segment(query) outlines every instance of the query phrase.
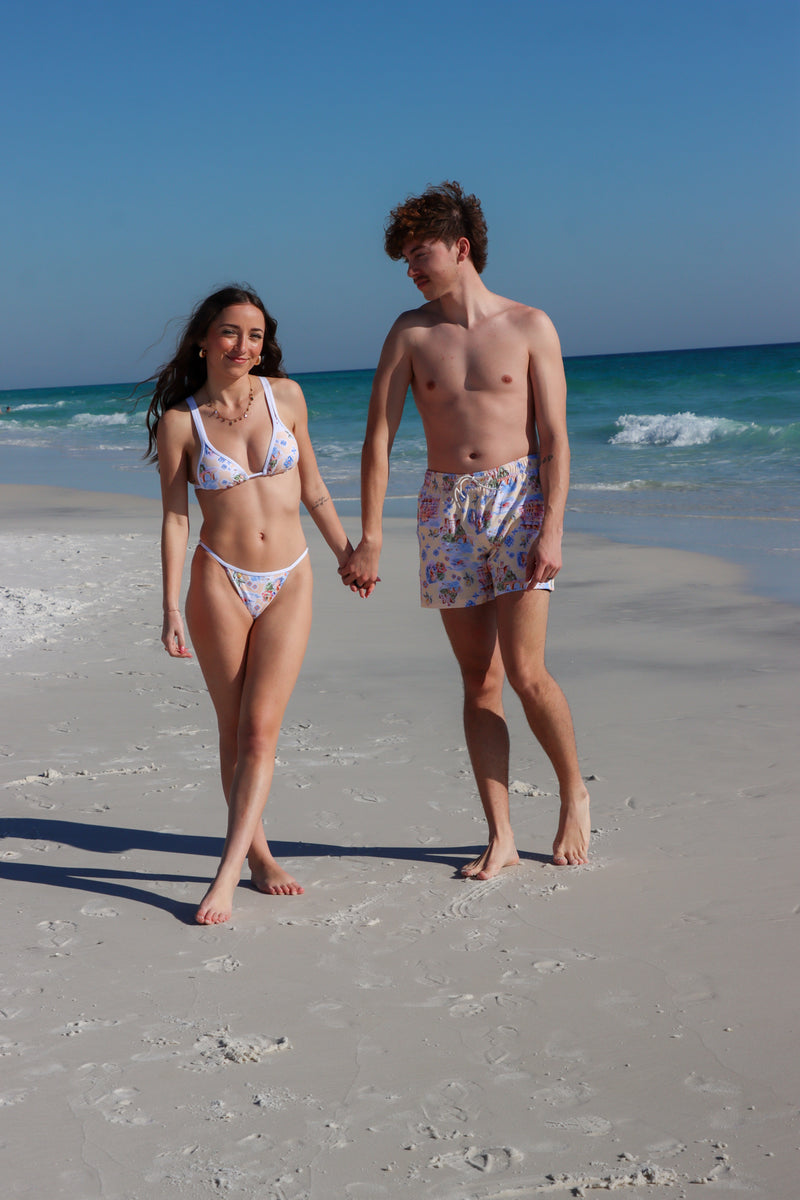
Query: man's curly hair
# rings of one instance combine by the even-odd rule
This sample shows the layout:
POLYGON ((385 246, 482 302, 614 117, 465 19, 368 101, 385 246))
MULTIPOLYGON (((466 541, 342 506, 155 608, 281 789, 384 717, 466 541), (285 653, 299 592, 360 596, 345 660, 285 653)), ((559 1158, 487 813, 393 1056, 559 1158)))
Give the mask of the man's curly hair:
POLYGON ((412 238, 440 240, 450 247, 462 236, 470 242, 470 257, 477 272, 481 274, 487 262, 488 232, 480 202, 475 195, 466 195, 457 181, 446 181, 437 186, 429 186, 421 196, 409 198, 390 213, 385 230, 385 249, 390 258, 398 262, 402 257, 402 248, 412 238))

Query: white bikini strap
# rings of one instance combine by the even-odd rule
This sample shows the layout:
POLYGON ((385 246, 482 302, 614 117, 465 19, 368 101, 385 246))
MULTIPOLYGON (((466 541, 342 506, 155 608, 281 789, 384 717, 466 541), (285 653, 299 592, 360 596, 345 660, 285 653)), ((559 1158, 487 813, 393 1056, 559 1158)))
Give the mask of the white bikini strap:
POLYGON ((208 439, 199 412, 195 399, 189 395, 187 402, 195 427, 202 443, 206 443, 208 439))
POLYGON ((278 414, 277 407, 271 387, 266 377, 262 376, 260 378, 264 389, 267 405, 273 425, 274 434, 277 434, 278 428, 286 429, 285 425, 278 414))

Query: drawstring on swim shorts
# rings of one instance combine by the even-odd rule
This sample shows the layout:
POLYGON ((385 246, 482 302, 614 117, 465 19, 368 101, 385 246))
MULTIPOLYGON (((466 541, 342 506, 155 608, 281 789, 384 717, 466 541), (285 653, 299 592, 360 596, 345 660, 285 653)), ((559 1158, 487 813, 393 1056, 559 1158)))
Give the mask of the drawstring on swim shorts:
POLYGON ((453 489, 453 497, 455 508, 459 523, 463 522, 469 502, 467 491, 468 487, 481 492, 485 495, 498 491, 501 481, 495 478, 484 481, 477 479, 474 475, 464 474, 456 482, 453 489))

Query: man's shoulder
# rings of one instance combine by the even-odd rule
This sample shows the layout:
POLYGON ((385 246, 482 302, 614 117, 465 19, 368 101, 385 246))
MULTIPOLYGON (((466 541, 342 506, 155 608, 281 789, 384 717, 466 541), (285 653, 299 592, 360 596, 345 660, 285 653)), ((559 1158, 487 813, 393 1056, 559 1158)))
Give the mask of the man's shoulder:
POLYGON ((417 308, 404 311, 396 318, 386 338, 386 346, 395 347, 410 351, 419 341, 420 335, 424 335, 426 331, 434 329, 438 322, 431 305, 426 304, 417 308))
POLYGON ((410 330, 430 328, 442 320, 441 314, 437 315, 435 307, 432 303, 426 303, 418 307, 404 311, 397 318, 393 326, 395 330, 410 330))
POLYGON ((546 312, 541 309, 518 302, 509 300, 503 314, 503 319, 507 320, 510 326, 528 341, 533 347, 546 346, 559 339, 553 322, 546 312))
POLYGON ((502 312, 508 319, 527 326, 536 327, 543 325, 552 325, 550 318, 543 310, 521 302, 503 297, 496 297, 500 303, 502 312))

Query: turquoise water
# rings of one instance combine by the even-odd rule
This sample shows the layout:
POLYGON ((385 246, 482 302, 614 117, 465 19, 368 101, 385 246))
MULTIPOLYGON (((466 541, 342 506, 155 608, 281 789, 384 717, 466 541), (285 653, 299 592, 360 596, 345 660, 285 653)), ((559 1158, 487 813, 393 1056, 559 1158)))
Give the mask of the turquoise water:
MULTIPOLYGON (((631 541, 704 550, 747 564, 759 589, 792 600, 800 597, 800 344, 790 344, 567 359, 572 470, 567 527, 631 541)), ((0 392, 0 468, 4 482, 26 482, 158 496, 157 472, 143 463, 145 403, 131 403, 132 383, 101 386, 0 392)), ((345 517, 357 513, 359 458, 372 374, 371 370, 297 375, 308 401, 311 434, 323 474, 345 517)), ((426 461, 422 426, 410 397, 393 453, 387 512, 410 515, 426 461)))

